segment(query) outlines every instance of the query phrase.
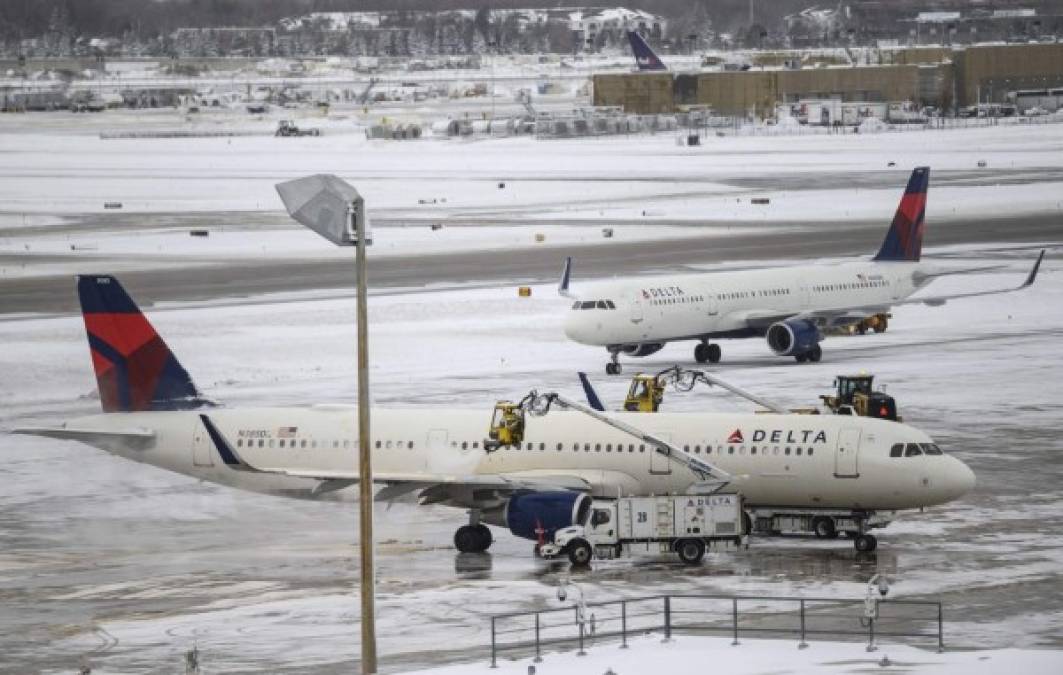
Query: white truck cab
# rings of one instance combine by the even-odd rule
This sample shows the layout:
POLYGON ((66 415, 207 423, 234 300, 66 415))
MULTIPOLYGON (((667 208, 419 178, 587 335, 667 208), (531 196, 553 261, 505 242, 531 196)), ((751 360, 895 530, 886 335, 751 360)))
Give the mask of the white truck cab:
POLYGON ((543 557, 552 558, 566 553, 573 565, 587 565, 593 557, 612 558, 635 551, 677 553, 683 562, 692 565, 701 561, 708 546, 721 542, 740 544, 745 536, 741 496, 737 494, 715 494, 711 495, 674 495, 654 497, 624 497, 614 500, 595 500, 585 523, 557 530, 552 541, 540 545, 538 553, 543 557))

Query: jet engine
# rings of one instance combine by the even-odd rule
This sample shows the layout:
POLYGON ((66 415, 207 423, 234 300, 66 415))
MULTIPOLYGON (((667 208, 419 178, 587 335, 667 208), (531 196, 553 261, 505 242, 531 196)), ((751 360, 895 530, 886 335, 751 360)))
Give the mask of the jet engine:
POLYGON ((788 356, 801 354, 812 350, 822 338, 819 330, 813 322, 803 319, 790 319, 785 321, 773 323, 768 329, 766 336, 769 347, 777 356, 788 356))
POLYGON ((664 343, 640 343, 638 344, 632 344, 624 345, 621 349, 622 353, 630 356, 641 357, 648 356, 659 351, 664 347, 664 343))
POLYGON ((584 493, 569 491, 550 491, 548 492, 531 492, 514 494, 501 509, 485 512, 482 517, 488 523, 508 528, 512 534, 530 540, 551 539, 556 530, 578 524, 584 525, 592 508, 592 498, 584 493))

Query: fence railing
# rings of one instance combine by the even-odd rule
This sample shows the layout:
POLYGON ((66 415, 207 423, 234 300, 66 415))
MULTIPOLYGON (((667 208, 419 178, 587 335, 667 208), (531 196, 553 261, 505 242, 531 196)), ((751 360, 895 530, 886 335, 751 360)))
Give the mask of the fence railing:
POLYGON ((545 647, 576 647, 578 655, 585 655, 588 644, 601 640, 620 640, 624 648, 631 636, 660 632, 667 641, 676 633, 730 636, 736 646, 741 637, 794 637, 802 649, 811 637, 839 639, 867 638, 869 651, 874 651, 876 639, 884 637, 935 642, 939 651, 944 651, 943 610, 940 602, 928 601, 875 599, 875 617, 866 616, 866 599, 840 599, 835 598, 703 595, 661 595, 583 604, 561 608, 491 616, 491 666, 496 667, 499 654, 532 655, 538 662, 545 647))

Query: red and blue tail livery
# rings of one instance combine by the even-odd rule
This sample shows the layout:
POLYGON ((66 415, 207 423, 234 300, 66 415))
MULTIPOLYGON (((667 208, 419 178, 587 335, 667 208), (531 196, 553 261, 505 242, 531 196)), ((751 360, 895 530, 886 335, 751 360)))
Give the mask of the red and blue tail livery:
POLYGON ((193 409, 210 404, 199 393, 187 372, 117 280, 110 275, 78 275, 77 286, 103 412, 126 412, 193 409))
POLYGON ((668 69, 663 62, 642 37, 639 33, 630 30, 627 34, 637 66, 639 71, 665 71, 668 69))
POLYGON ((912 173, 889 230, 880 250, 873 260, 880 261, 899 261, 916 262, 920 260, 924 226, 925 210, 929 178, 929 167, 918 167, 912 173))

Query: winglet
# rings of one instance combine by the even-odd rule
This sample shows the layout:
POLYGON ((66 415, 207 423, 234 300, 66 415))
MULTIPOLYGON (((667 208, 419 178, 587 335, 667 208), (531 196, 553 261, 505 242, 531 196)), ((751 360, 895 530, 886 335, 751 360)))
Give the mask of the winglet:
POLYGON ((578 372, 579 378, 589 405, 594 409, 601 412, 605 412, 605 408, 585 372, 578 372))
POLYGON ((1045 255, 1045 249, 1042 249, 1033 267, 1030 271, 1027 278, 1020 288, 1025 288, 1033 284, 1038 274, 1042 262, 1045 255))
POLYGON ((558 294, 562 297, 571 298, 575 297, 569 292, 569 284, 571 275, 572 257, 566 257, 565 261, 559 282, 558 289, 558 294))
POLYGON ((225 464, 231 468, 238 470, 249 471, 255 470, 239 457, 228 442, 206 414, 200 414, 199 416, 211 440, 225 464))

